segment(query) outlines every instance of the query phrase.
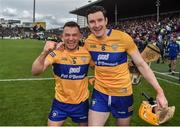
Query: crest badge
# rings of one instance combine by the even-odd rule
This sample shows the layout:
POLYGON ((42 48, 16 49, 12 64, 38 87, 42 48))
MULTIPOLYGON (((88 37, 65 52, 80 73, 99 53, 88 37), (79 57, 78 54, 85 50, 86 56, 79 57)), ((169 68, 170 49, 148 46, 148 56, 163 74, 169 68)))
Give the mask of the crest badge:
POLYGON ((87 58, 84 56, 82 56, 81 59, 83 63, 86 63, 87 62, 87 58))
POLYGON ((115 52, 118 48, 118 44, 112 44, 111 47, 115 52))

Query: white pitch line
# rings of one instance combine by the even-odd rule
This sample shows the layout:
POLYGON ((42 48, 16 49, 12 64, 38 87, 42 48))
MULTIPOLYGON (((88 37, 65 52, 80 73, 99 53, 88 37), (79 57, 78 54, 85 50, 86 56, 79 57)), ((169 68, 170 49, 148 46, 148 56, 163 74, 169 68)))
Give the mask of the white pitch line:
MULTIPOLYGON (((52 80, 55 78, 20 78, 18 79, 0 79, 0 82, 6 82, 19 81, 39 81, 48 80, 52 80)), ((167 82, 173 84, 180 86, 180 84, 173 82, 172 82, 168 80, 166 80, 158 77, 156 78, 167 82)), ((91 77, 95 77, 93 76, 87 76, 91 78, 91 77)))
POLYGON ((51 80, 55 78, 20 78, 18 79, 0 79, 0 82, 5 82, 18 81, 35 81, 40 80, 38 81, 43 80, 51 80))
POLYGON ((166 74, 160 72, 154 71, 152 71, 158 74, 164 75, 178 80, 180 79, 177 77, 166 74))
POLYGON ((162 80, 166 82, 180 86, 180 84, 173 82, 170 81, 162 78, 157 77, 157 79, 162 80))
MULTIPOLYGON (((164 72, 161 74, 173 74, 170 72, 164 72)), ((174 74, 179 74, 180 72, 174 72, 174 74)))
MULTIPOLYGON (((0 82, 6 82, 19 81, 37 81, 48 80, 52 80, 55 78, 20 78, 18 79, 0 79, 0 82)), ((95 77, 93 76, 87 76, 91 78, 91 77, 95 77)))

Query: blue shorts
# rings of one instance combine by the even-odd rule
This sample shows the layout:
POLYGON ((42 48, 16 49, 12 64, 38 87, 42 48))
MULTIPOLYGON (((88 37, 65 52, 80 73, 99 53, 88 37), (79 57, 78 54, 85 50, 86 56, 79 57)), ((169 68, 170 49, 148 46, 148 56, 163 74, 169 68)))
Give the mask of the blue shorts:
POLYGON ((57 101, 59 100, 54 99, 53 102, 51 110, 48 117, 51 121, 60 121, 64 120, 68 117, 70 117, 71 118, 73 122, 80 123, 84 123, 88 121, 88 115, 89 105, 89 101, 87 100, 84 102, 79 103, 81 104, 68 104, 57 101))
POLYGON ((177 56, 169 56, 169 60, 176 60, 177 58, 177 56))
POLYGON ((127 96, 109 96, 98 91, 94 89, 93 91, 92 98, 90 106, 90 109, 95 111, 102 112, 111 112, 114 117, 117 118, 127 118, 133 114, 133 95, 127 96))

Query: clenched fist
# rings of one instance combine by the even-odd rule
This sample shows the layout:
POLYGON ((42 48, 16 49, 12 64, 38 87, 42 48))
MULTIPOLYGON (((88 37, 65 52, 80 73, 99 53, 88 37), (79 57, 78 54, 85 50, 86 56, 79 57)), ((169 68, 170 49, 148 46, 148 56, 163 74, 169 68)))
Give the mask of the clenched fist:
POLYGON ((55 49, 56 49, 56 47, 57 43, 53 41, 47 41, 44 47, 43 52, 49 52, 55 49))

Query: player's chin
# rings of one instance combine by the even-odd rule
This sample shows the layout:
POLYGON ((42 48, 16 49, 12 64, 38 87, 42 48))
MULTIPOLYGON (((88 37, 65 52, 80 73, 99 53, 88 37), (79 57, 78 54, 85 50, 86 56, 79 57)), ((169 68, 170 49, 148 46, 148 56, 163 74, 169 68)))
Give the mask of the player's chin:
POLYGON ((102 38, 104 36, 102 35, 96 35, 97 38, 102 38))
POLYGON ((76 49, 77 46, 75 45, 69 45, 66 47, 70 50, 72 50, 76 49))
POLYGON ((103 34, 99 33, 95 33, 95 35, 98 39, 99 38, 103 37, 103 34))
POLYGON ((98 38, 101 38, 103 36, 103 32, 101 31, 94 31, 94 35, 98 38))

